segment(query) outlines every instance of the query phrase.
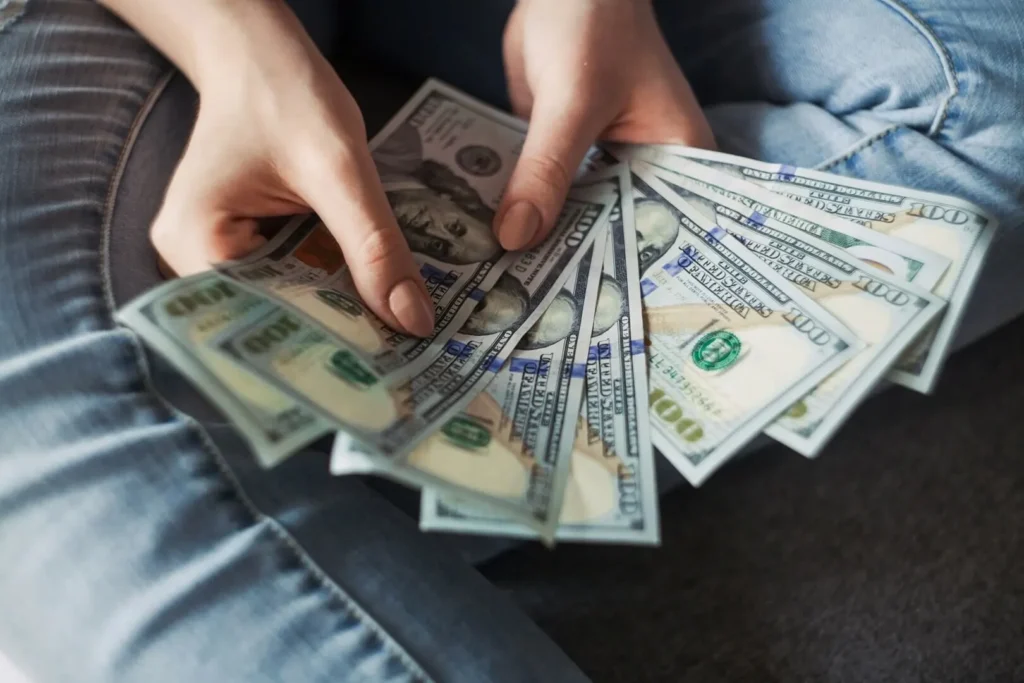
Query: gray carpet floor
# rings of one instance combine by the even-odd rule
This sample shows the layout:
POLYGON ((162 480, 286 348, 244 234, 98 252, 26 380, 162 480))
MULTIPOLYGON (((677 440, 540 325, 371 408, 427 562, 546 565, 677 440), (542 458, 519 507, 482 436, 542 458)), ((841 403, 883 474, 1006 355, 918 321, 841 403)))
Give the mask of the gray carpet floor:
POLYGON ((484 569, 487 575, 516 598, 597 683, 657 682, 888 681, 1024 681, 1024 323, 1022 319, 950 359, 936 394, 927 398, 897 387, 864 404, 817 461, 808 461, 782 447, 771 447, 723 470, 700 489, 670 493, 662 502, 663 545, 655 550, 564 545, 551 552, 535 544, 506 554, 484 569))

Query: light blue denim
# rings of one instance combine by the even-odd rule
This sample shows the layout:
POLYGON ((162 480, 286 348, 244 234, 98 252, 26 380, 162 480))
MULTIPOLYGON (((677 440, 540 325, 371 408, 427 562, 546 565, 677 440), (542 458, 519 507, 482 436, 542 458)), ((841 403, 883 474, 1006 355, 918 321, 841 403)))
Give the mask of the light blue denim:
MULTIPOLYGON (((90 0, 0 0, 0 478, 0 647, 34 682, 73 681, 77 683, 427 681, 583 681, 587 678, 532 622, 465 559, 481 550, 448 537, 421 535, 400 496, 358 478, 328 478, 324 454, 311 451, 268 473, 258 469, 234 431, 131 333, 112 324, 112 309, 157 280, 145 232, 194 117, 194 94, 142 40, 90 0)), ((1024 146, 1024 21, 1019 0, 723 0, 709 3, 656 2, 665 33, 702 99, 723 149, 741 154, 956 194, 996 212, 1003 225, 956 344, 961 347, 1024 311, 1022 201, 1024 146)), ((318 43, 417 77, 433 74, 494 103, 505 103, 498 41, 511 1, 294 1, 318 43)), ((409 91, 357 69, 345 76, 375 126, 409 91)))

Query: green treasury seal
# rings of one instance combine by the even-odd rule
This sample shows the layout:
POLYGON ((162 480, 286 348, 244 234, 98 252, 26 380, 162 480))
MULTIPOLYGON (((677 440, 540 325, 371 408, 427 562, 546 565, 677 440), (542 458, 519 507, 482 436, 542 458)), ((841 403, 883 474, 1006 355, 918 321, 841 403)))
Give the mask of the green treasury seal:
POLYGON ((489 430, 474 419, 464 416, 458 416, 451 419, 444 427, 442 431, 454 445, 465 450, 473 451, 482 449, 489 444, 491 437, 489 430))
POLYGON ((377 378, 350 352, 346 350, 341 350, 332 354, 328 367, 335 375, 357 388, 369 388, 377 384, 377 378))
POLYGON ((695 346, 692 353, 692 359, 699 368, 706 371, 715 371, 724 369, 730 366, 738 359, 741 349, 740 339, 733 333, 723 330, 719 330, 705 335, 695 346))

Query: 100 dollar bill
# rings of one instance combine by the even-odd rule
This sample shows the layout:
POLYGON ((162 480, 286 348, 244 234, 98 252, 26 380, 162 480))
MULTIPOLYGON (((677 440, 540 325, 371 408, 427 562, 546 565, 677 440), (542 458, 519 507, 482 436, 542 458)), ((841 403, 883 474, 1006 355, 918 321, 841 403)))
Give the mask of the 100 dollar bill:
POLYGON ((232 422, 251 446, 258 461, 264 467, 274 466, 302 447, 330 431, 330 423, 268 382, 237 367, 233 361, 209 346, 208 342, 247 316, 272 311, 275 306, 214 273, 210 272, 166 283, 136 299, 116 313, 116 319, 130 328, 195 384, 232 422))
MULTIPOLYGON (((757 184, 747 182, 742 184, 745 194, 735 192, 728 186, 708 186, 729 198, 844 250, 849 254, 921 289, 932 291, 950 267, 951 261, 942 255, 914 243, 872 230, 865 226, 837 218, 806 204, 768 190, 757 184)), ((612 148, 621 158, 646 162, 676 173, 685 175, 689 166, 686 161, 702 164, 721 171, 723 167, 712 163, 706 158, 697 159, 670 153, 684 148, 659 145, 617 145, 612 148)), ((718 176, 738 180, 728 174, 718 176)))
POLYGON ((634 218, 638 236, 651 387, 650 403, 653 444, 696 486, 786 410, 857 353, 862 345, 853 332, 682 198, 652 172, 634 164, 634 218))
POLYGON ((828 243, 763 214, 711 188, 727 187, 734 193, 744 193, 744 184, 709 167, 690 162, 686 176, 652 166, 647 167, 710 221, 726 229, 757 256, 850 328, 865 344, 864 348, 811 392, 792 406, 765 432, 806 456, 812 458, 885 374, 903 350, 944 307, 944 301, 933 294, 893 278, 828 243))
POLYGON ((658 496, 648 403, 649 391, 637 232, 634 217, 632 175, 625 164, 616 171, 595 174, 592 179, 609 178, 600 182, 616 181, 619 204, 613 212, 587 366, 586 398, 576 441, 573 465, 557 537, 564 540, 655 545, 660 542, 658 496))
MULTIPOLYGON (((523 340, 488 387, 472 401, 464 413, 448 422, 438 434, 424 442, 409 458, 421 468, 444 473, 443 478, 494 497, 514 500, 513 504, 535 508, 545 526, 538 534, 546 539, 554 536, 572 462, 577 419, 583 394, 588 347, 597 301, 605 241, 603 235, 567 280, 566 285, 523 340)), ((420 525, 425 530, 496 535, 538 535, 534 530, 502 515, 499 508, 485 508, 440 489, 427 489, 422 496, 420 525)))
MULTIPOLYGON (((593 192, 573 191, 548 238, 534 249, 516 254, 516 260, 490 290, 457 334, 450 339, 442 355, 410 381, 389 387, 353 351, 302 318, 286 312, 261 317, 231 330, 214 344, 254 374, 263 377, 322 414, 338 428, 350 434, 382 473, 415 486, 450 486, 489 505, 495 501, 419 467, 407 457, 419 443, 457 414, 491 381, 520 340, 554 300, 566 277, 598 235, 605 229, 614 198, 593 192)), ((531 524, 537 524, 533 509, 508 508, 509 513, 531 524)))
MULTIPOLYGON (((296 219, 271 242, 241 261, 217 265, 226 276, 299 312, 348 347, 389 387, 417 375, 444 352, 447 341, 461 328, 480 299, 517 256, 503 252, 492 230, 496 211, 523 144, 526 124, 434 80, 428 81, 370 142, 371 152, 396 221, 412 251, 435 307, 435 333, 423 340, 393 331, 371 312, 360 299, 341 250, 320 217, 310 216, 296 219)), ((583 167, 591 167, 602 153, 594 150, 583 167)))
MULTIPOLYGON (((358 293, 339 246, 320 218, 314 215, 295 219, 283 228, 264 246, 242 260, 217 265, 220 273, 257 294, 280 304, 346 346, 377 376, 387 385, 399 383, 419 372, 443 352, 446 343, 466 321, 479 300, 514 260, 514 256, 503 253, 485 261, 447 266, 421 258, 421 273, 435 306, 435 330, 429 338, 421 339, 402 334, 391 329, 366 307, 358 293)), ((477 226, 477 231, 490 230, 489 226, 477 226)))
POLYGON ((924 393, 932 390, 979 273, 998 223, 989 213, 969 202, 952 197, 779 164, 771 164, 683 147, 669 147, 669 151, 703 163, 815 208, 879 232, 928 249, 950 260, 951 265, 932 291, 949 302, 942 320, 933 325, 900 360, 889 376, 894 381, 924 393))
MULTIPOLYGON (((657 544, 659 540, 657 489, 647 410, 647 381, 636 234, 633 228, 632 201, 622 204, 621 197, 632 197, 628 168, 623 166, 590 176, 585 182, 608 186, 620 200, 612 214, 608 244, 605 250, 586 367, 586 395, 571 452, 572 465, 560 513, 556 540, 569 541, 657 544)), ((510 521, 470 513, 428 490, 424 495, 421 510, 422 528, 535 538, 533 530, 510 521)))

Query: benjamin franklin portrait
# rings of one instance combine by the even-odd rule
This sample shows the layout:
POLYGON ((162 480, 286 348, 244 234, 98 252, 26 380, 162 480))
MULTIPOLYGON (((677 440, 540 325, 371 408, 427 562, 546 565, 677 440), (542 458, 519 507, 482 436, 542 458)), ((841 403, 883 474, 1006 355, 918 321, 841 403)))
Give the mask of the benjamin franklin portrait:
POLYGON ((426 255, 438 261, 452 265, 462 265, 493 259, 500 255, 501 248, 492 231, 491 224, 492 218, 484 219, 469 212, 456 200, 428 189, 414 188, 389 192, 388 197, 398 222, 412 250, 426 255))
POLYGON ((561 341, 579 329, 582 311, 580 309, 581 302, 577 302, 569 291, 563 289, 557 294, 555 299, 520 342, 517 348, 527 350, 543 348, 561 341))
POLYGON ((641 277, 651 265, 669 251, 678 234, 679 228, 679 220, 672 208, 661 202, 642 198, 635 203, 634 214, 641 277))
POLYGON ((468 182, 445 165, 432 160, 424 160, 419 133, 411 125, 403 124, 372 152, 382 181, 386 184, 406 185, 387 192, 388 198, 399 224, 412 250, 451 265, 460 265, 484 261, 497 257, 502 250, 492 231, 494 211, 484 203, 479 194, 468 182))
POLYGON ((517 279, 506 273, 502 275, 479 303, 459 332, 472 335, 487 335, 496 334, 516 327, 526 318, 529 308, 529 293, 517 279))
POLYGON ((602 274, 595 316, 593 335, 597 336, 602 334, 612 327, 626 311, 627 302, 624 286, 607 275, 602 274))
MULTIPOLYGON (((489 335, 511 330, 522 324, 528 315, 530 302, 528 292, 518 280, 510 275, 503 274, 474 310, 460 332, 473 335, 489 335)), ((518 344, 517 348, 527 350, 543 348, 561 341, 579 329, 581 314, 580 305, 569 291, 562 289, 556 296, 550 305, 518 344)))

